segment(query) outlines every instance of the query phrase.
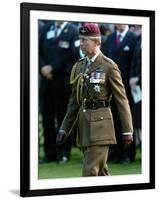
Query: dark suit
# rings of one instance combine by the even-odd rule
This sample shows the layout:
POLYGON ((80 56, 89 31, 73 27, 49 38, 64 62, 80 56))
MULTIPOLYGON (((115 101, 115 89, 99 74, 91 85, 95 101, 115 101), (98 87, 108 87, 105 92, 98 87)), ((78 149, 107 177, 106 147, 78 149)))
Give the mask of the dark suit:
MULTIPOLYGON (((115 61, 118 65, 121 72, 122 79, 125 87, 130 106, 132 109, 133 103, 133 102, 130 88, 129 83, 131 63, 132 62, 133 54, 136 43, 137 38, 135 34, 129 31, 128 31, 121 42, 119 46, 117 46, 116 41, 117 33, 115 32, 109 36, 105 44, 104 43, 104 48, 103 53, 107 56, 115 61)), ((135 144, 131 144, 133 145, 129 148, 133 148, 131 150, 125 151, 122 143, 121 132, 121 126, 119 120, 119 118, 117 114, 114 101, 112 101, 112 110, 115 123, 115 127, 117 139, 117 144, 118 142, 116 149, 117 156, 114 157, 116 157, 115 159, 117 163, 129 157, 132 162, 134 160, 135 152, 135 144)))
POLYGON ((138 77, 139 79, 138 85, 139 84, 141 87, 141 36, 142 35, 138 36, 134 52, 132 61, 131 65, 130 74, 130 78, 134 77, 138 77))
MULTIPOLYGON (((39 46, 39 71, 41 72, 42 67, 46 65, 50 65, 53 69, 52 73, 53 77, 50 81, 43 76, 41 76, 40 88, 41 104, 41 109, 43 118, 44 136, 44 147, 46 159, 50 159, 56 157, 56 129, 58 129, 62 121, 65 114, 71 90, 69 82, 70 73, 72 69, 73 64, 78 60, 79 56, 79 44, 78 31, 76 27, 71 23, 67 23, 66 25, 58 37, 48 35, 50 31, 54 30, 55 27, 54 22, 50 22, 44 27, 40 37, 39 46)), ((70 142, 63 147, 59 147, 58 152, 58 157, 59 161, 62 156, 69 156, 71 146, 70 142)))
POLYGON ((132 60, 134 50, 136 43, 136 41, 137 37, 132 32, 128 31, 123 39, 121 43, 117 48, 116 43, 116 32, 109 36, 104 46, 104 52, 106 55, 107 56, 112 59, 117 63, 121 72, 122 77, 124 85, 125 85, 128 98, 131 104, 131 98, 129 84, 129 80, 130 68, 132 60))
MULTIPOLYGON (((135 50, 133 55, 132 64, 131 62, 130 78, 138 77, 137 78, 139 79, 137 83, 140 87, 141 89, 141 36, 142 35, 138 36, 137 42, 135 48, 135 50)), ((139 102, 135 104, 134 103, 133 109, 133 113, 134 117, 133 122, 134 120, 134 128, 137 129, 141 129, 141 101, 139 102)))

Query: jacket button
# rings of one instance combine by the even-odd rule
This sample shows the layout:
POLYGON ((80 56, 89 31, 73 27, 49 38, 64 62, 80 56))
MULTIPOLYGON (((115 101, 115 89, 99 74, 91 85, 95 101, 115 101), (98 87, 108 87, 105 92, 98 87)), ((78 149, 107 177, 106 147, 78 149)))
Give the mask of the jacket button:
POLYGON ((100 117, 101 120, 105 119, 103 118, 105 117, 100 117))

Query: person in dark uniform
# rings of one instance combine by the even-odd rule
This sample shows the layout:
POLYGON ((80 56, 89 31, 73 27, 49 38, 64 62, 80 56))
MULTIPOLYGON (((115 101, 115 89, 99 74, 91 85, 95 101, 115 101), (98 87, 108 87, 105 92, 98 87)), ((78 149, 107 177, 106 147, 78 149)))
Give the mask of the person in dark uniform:
POLYGON ((81 148, 84 154, 83 171, 82 176, 104 176, 109 175, 107 164, 106 166, 109 147, 110 144, 115 144, 116 142, 115 134, 112 115, 110 107, 110 102, 113 93, 115 99, 122 126, 122 136, 125 146, 125 148, 131 144, 133 131, 131 114, 127 98, 118 67, 112 60, 102 54, 100 50, 101 36, 99 28, 96 24, 89 23, 84 25, 80 29, 80 43, 81 49, 86 56, 78 61, 73 67, 71 75, 72 93, 69 102, 67 112, 63 121, 56 139, 57 143, 59 144, 63 143, 70 134, 73 127, 76 124, 78 130, 77 139, 77 143, 81 148))
POLYGON ((60 164, 68 161, 70 155, 71 145, 71 139, 63 146, 57 148, 56 143, 56 137, 57 131, 65 115, 70 94, 71 90, 71 87, 69 83, 69 79, 73 64, 79 59, 79 47, 80 43, 78 35, 78 29, 72 24, 68 22, 57 21, 55 22, 51 22, 45 25, 41 34, 39 42, 39 65, 41 77, 40 88, 41 110, 43 121, 44 144, 45 160, 47 162, 57 160, 60 164))
MULTIPOLYGON (((129 84, 130 74, 131 65, 133 56, 133 54, 136 44, 137 38, 135 34, 130 31, 128 25, 124 24, 116 24, 116 31, 109 36, 105 44, 103 45, 104 47, 103 53, 107 56, 112 59, 116 62, 120 69, 123 82, 129 102, 131 111, 132 111, 133 103, 134 103, 132 98, 131 89, 129 84)), ((126 164, 135 160, 136 151, 135 140, 129 148, 130 149, 125 149, 122 141, 121 134, 121 126, 118 114, 117 115, 117 110, 114 99, 113 101, 112 99, 112 112, 113 114, 116 133, 116 135, 118 143, 116 147, 111 148, 109 159, 114 161, 116 163, 122 163, 126 164)))

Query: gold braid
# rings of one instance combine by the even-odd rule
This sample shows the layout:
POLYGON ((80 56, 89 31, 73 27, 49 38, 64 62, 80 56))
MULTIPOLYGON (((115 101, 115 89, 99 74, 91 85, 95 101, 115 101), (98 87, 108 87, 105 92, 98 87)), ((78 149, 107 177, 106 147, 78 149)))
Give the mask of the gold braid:
POLYGON ((74 66, 71 73, 70 80, 70 84, 75 84, 76 82, 76 99, 78 104, 80 105, 81 99, 82 101, 83 93, 83 85, 84 79, 87 75, 86 71, 83 75, 83 73, 79 73, 76 77, 75 74, 75 73, 77 65, 74 65, 74 66))

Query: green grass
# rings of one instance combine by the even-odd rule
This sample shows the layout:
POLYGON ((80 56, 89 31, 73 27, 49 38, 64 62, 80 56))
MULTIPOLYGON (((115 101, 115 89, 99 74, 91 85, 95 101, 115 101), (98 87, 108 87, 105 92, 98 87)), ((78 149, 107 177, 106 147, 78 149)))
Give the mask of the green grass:
MULTIPOLYGON (((73 148, 72 150, 71 157, 70 161, 68 163, 64 164, 58 164, 55 162, 53 162, 45 164, 39 164, 39 179, 59 178, 77 177, 81 177, 82 171, 82 160, 83 158, 82 154, 78 148, 73 148)), ((135 162, 128 164, 115 164, 110 162, 108 163, 109 171, 111 175, 121 175, 136 174, 140 174, 141 172, 141 159, 140 150, 137 150, 136 158, 135 162)), ((40 148, 40 156, 42 156, 43 155, 42 148, 40 148)))
MULTIPOLYGON (((82 164, 83 156, 80 150, 79 149, 74 147, 73 149, 72 147, 71 157, 70 161, 68 163, 64 164, 58 164, 55 162, 53 162, 45 164, 39 164, 39 166, 38 175, 39 179, 45 179, 58 178, 81 177, 82 171, 82 164)), ((108 163, 109 171, 111 175, 120 175, 137 174, 141 174, 141 153, 139 149, 137 149, 136 159, 135 162, 128 164, 116 164, 109 162, 108 163)), ((42 159, 44 155, 43 148, 42 149, 44 140, 42 132, 43 130, 41 122, 42 120, 41 115, 39 115, 39 158, 42 159)))

